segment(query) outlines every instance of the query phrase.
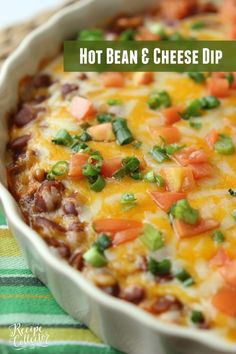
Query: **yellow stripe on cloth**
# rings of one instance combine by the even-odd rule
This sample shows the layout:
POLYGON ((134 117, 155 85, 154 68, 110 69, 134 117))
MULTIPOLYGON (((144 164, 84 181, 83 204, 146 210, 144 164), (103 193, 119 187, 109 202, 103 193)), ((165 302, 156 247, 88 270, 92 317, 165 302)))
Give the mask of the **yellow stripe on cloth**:
POLYGON ((20 254, 21 254, 18 246, 14 238, 11 233, 8 229, 0 229, 0 257, 3 256, 8 256, 6 257, 15 256, 20 256, 20 254))
MULTIPOLYGON (((101 342, 89 329, 71 328, 48 328, 44 327, 40 330, 42 334, 48 335, 50 341, 58 341, 60 338, 60 341, 79 341, 84 342, 101 343, 101 342)), ((1 328, 1 339, 5 340, 9 340, 11 331, 10 328, 1 328)), ((27 326, 23 328, 31 328, 27 326)))

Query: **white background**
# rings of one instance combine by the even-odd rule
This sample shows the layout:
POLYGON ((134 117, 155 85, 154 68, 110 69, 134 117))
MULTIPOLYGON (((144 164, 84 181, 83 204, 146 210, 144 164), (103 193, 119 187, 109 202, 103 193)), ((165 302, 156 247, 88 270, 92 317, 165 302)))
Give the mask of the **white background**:
POLYGON ((61 4, 64 0, 0 0, 0 27, 5 27, 9 25, 26 20, 32 16, 37 15, 39 12, 61 4))

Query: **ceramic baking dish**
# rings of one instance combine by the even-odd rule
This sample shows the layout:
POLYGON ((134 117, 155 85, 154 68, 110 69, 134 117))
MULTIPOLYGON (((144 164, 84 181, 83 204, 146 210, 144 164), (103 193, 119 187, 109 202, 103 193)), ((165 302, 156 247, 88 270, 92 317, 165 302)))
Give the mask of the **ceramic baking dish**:
POLYGON ((134 0, 130 1, 120 0, 81 0, 78 4, 69 7, 61 11, 48 22, 31 33, 5 63, 1 71, 0 80, 0 113, 1 117, 0 124, 0 197, 3 208, 7 216, 10 229, 14 234, 24 253, 29 266, 35 275, 46 284, 61 307, 75 318, 87 324, 91 330, 106 343, 128 354, 161 354, 165 353, 172 354, 217 354, 236 353, 236 346, 219 338, 210 332, 195 329, 178 327, 174 325, 164 323, 133 305, 108 296, 91 284, 77 271, 72 268, 65 262, 53 254, 38 234, 26 225, 22 218, 16 202, 7 189, 4 162, 5 149, 8 132, 6 118, 6 113, 13 108, 17 101, 18 95, 18 84, 21 78, 27 75, 31 75, 37 72, 38 65, 43 58, 47 58, 56 53, 64 39, 69 38, 81 29, 87 27, 92 27, 104 22, 120 12, 134 13, 140 11, 157 1, 149 0, 134 0))

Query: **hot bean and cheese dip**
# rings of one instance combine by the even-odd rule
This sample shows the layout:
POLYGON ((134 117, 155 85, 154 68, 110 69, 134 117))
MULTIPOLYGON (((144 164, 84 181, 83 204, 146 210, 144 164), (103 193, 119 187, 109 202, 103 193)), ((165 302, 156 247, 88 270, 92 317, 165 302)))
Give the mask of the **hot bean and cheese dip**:
MULTIPOLYGON (((7 152, 7 166, 9 188, 16 199, 27 223, 63 258, 106 293, 132 303, 166 322, 213 331, 232 341, 236 341, 236 84, 236 73, 208 72, 170 73, 67 73, 63 71, 63 57, 59 56, 48 64, 34 77, 25 77, 20 84, 18 107, 11 116, 7 152)), ((236 1, 225 0, 219 10, 210 3, 199 4, 196 0, 164 0, 158 8, 141 15, 117 17, 106 29, 95 28, 81 30, 77 40, 119 40, 123 41, 142 40, 160 41, 236 39, 236 1)))

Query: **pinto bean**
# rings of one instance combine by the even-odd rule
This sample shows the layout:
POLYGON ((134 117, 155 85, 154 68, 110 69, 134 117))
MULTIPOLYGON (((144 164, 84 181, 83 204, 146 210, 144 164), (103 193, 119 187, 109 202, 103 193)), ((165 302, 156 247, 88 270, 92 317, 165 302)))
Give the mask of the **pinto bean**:
POLYGON ((27 134, 29 135, 24 135, 17 138, 10 142, 9 146, 12 151, 17 152, 21 152, 27 145, 27 144, 31 137, 31 135, 27 134))
POLYGON ((84 230, 84 224, 82 222, 78 221, 73 223, 69 226, 68 230, 71 231, 80 232, 84 230))
POLYGON ((69 258, 71 255, 71 253, 69 247, 61 240, 56 239, 52 237, 46 237, 45 240, 46 241, 48 245, 53 247, 57 250, 61 257, 65 258, 69 258))
POLYGON ((46 175, 46 173, 44 169, 38 168, 33 172, 33 176, 38 182, 42 182, 45 179, 46 175))
POLYGON ((64 213, 68 215, 72 215, 77 216, 78 215, 78 211, 76 209, 75 205, 72 201, 68 200, 66 200, 63 205, 63 211, 66 212, 64 213))
POLYGON ((85 73, 81 73, 77 76, 79 80, 83 81, 88 79, 88 75, 85 73))
POLYGON ((111 296, 118 297, 120 293, 120 288, 118 283, 116 283, 114 284, 109 286, 101 287, 99 288, 107 294, 111 296))
POLYGON ((82 270, 84 265, 83 258, 83 254, 81 250, 82 249, 79 249, 73 253, 69 260, 69 263, 75 268, 80 271, 82 270))
POLYGON ((42 74, 35 76, 33 80, 33 84, 34 88, 38 89, 39 88, 44 88, 49 87, 52 83, 51 76, 47 74, 42 74))
POLYGON ((35 195, 34 206, 34 210, 37 212, 51 212, 56 210, 60 207, 62 199, 62 192, 64 189, 64 187, 62 183, 57 181, 46 181, 48 180, 44 181, 35 195))
POLYGON ((127 287, 123 290, 122 298, 127 301, 135 304, 139 304, 145 297, 145 291, 143 287, 136 285, 131 285, 127 287))
POLYGON ((17 127, 22 127, 34 120, 38 117, 38 114, 45 111, 45 108, 41 107, 39 108, 35 108, 28 105, 24 105, 14 116, 13 120, 17 127))
POLYGON ((33 99, 33 103, 38 104, 39 104, 45 101, 48 97, 49 96, 43 95, 37 95, 39 96, 35 96, 33 99))
POLYGON ((78 85, 74 84, 65 83, 67 84, 63 84, 61 88, 61 93, 63 97, 65 97, 72 92, 78 90, 79 86, 78 88, 78 85))
POLYGON ((168 311, 181 310, 183 307, 182 303, 175 297, 173 296, 161 296, 152 304, 151 308, 151 312, 156 314, 160 314, 164 313, 168 311))
MULTIPOLYGON (((41 228, 46 234, 54 232, 64 233, 66 232, 65 228, 54 221, 48 219, 44 217, 38 216, 34 219, 33 223, 36 228, 41 228)), ((51 245, 53 245, 52 243, 54 239, 52 238, 50 238, 51 245)))

